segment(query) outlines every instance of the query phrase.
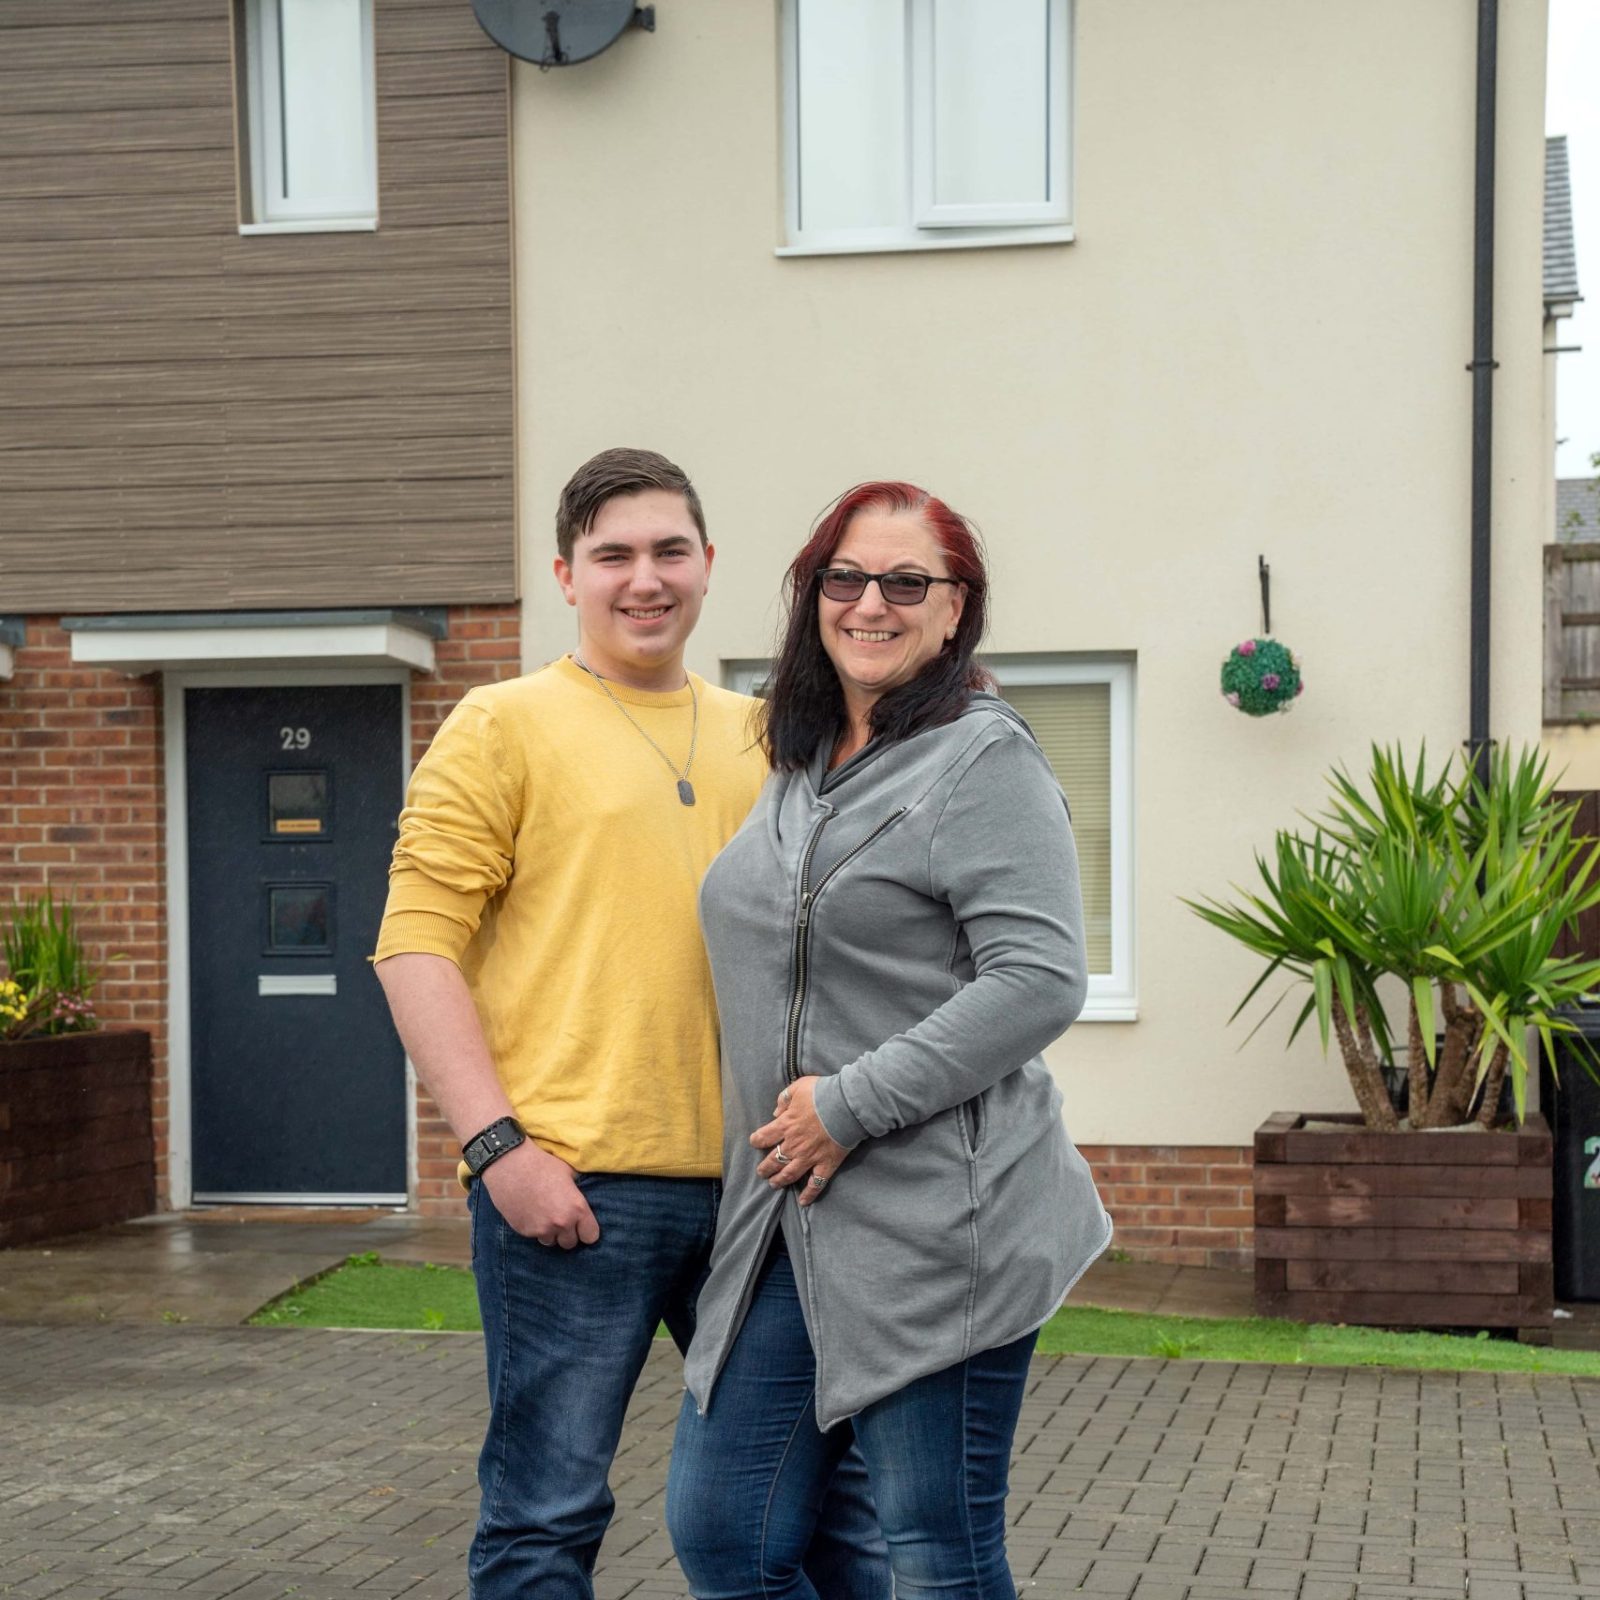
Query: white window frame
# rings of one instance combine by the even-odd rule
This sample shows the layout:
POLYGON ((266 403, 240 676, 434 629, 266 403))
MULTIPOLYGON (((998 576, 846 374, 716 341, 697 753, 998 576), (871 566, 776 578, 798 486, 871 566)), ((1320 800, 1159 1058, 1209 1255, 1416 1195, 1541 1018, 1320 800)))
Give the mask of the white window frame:
MULTIPOLYGON (((1088 993, 1079 1022, 1130 1022, 1138 1020, 1135 908, 1135 760, 1136 662, 1131 656, 1084 656, 1060 654, 985 655, 982 660, 1001 686, 1107 683, 1110 695, 1111 939, 1111 971, 1089 976, 1088 993)), ((771 673, 770 659, 740 658, 722 662, 722 683, 740 694, 755 694, 771 673)))
POLYGON ((363 166, 368 178, 365 192, 321 207, 296 207, 280 196, 284 138, 280 115, 267 115, 267 105, 281 106, 278 0, 242 0, 246 65, 244 76, 249 164, 250 216, 239 225, 241 235, 293 232, 372 231, 377 227, 377 181, 374 0, 360 0, 362 72, 361 122, 366 142, 363 166), (281 181, 271 182, 275 172, 281 181))
POLYGON ((1043 202, 982 205, 940 205, 935 202, 934 0, 906 0, 907 53, 908 157, 902 218, 873 229, 808 229, 802 227, 798 72, 800 68, 799 14, 805 0, 782 0, 782 74, 786 243, 775 248, 777 257, 1061 243, 1073 241, 1071 120, 1075 63, 1072 47, 1075 0, 1046 0, 1051 58, 1048 100, 1048 197, 1043 202))
POLYGON ((938 144, 934 87, 937 45, 937 0, 913 0, 910 11, 909 60, 913 63, 908 87, 911 110, 913 194, 912 219, 917 228, 1024 227, 1070 223, 1065 133, 1069 108, 1070 46, 1070 0, 1045 0, 1048 51, 1052 59, 1047 62, 1047 197, 1042 201, 975 204, 940 204, 936 199, 937 152, 938 144))
POLYGON ((981 659, 1002 688, 1012 686, 1105 683, 1110 689, 1111 942, 1111 971, 1089 976, 1087 1000, 1078 1021, 1129 1022, 1138 1020, 1135 948, 1134 752, 1135 748, 1136 668, 1133 657, 1058 655, 985 655, 981 659))

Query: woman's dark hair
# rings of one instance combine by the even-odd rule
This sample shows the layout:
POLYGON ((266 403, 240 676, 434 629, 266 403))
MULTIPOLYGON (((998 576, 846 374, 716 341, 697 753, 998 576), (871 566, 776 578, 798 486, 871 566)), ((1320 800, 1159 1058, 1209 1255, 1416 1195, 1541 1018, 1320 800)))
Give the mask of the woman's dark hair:
POLYGON ((954 639, 911 680, 885 693, 871 709, 871 736, 895 742, 955 719, 964 711, 973 691, 989 687, 993 679, 973 658, 986 626, 987 574, 979 534, 969 521, 923 489, 905 482, 884 481, 861 484, 844 493, 823 513, 787 574, 787 611, 765 711, 763 740, 770 764, 780 772, 804 768, 822 743, 832 744, 846 724, 846 708, 838 676, 822 644, 817 615, 817 574, 829 564, 855 516, 867 509, 916 515, 943 549, 950 575, 966 585, 965 603, 954 639))

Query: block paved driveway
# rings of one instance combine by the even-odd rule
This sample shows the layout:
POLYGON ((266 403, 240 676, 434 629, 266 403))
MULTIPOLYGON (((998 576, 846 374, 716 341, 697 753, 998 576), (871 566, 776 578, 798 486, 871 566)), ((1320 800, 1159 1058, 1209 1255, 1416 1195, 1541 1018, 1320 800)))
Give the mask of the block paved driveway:
MULTIPOLYGON (((1070 1357, 1037 1359, 1017 1443, 1011 1502, 1012 1553, 1022 1595, 1047 1600, 1084 1596, 1164 1600, 1551 1600, 1600 1595, 1600 1482, 1593 1439, 1600 1426, 1600 1383, 1556 1377, 1427 1374, 1070 1357)), ((480 1341, 474 1336, 173 1327, 0 1327, 0 1593, 10 1599, 376 1600, 460 1596, 475 1501, 473 1466, 484 1407, 480 1341)), ((663 1345, 651 1356, 613 1477, 619 1505, 597 1583, 602 1600, 684 1595, 661 1522, 663 1479, 679 1391, 677 1358, 663 1345)))

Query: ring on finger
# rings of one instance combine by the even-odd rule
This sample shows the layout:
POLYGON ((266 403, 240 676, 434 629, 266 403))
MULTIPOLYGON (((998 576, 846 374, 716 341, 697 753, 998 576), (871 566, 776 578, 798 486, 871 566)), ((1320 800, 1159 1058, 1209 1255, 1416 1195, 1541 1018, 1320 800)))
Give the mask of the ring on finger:
POLYGON ((808 1180, 809 1186, 819 1190, 825 1187, 829 1180, 825 1177, 813 1173, 808 1180))
POLYGON ((788 1164, 793 1158, 785 1154, 780 1143, 772 1149, 772 1155, 775 1161, 780 1165, 788 1164))

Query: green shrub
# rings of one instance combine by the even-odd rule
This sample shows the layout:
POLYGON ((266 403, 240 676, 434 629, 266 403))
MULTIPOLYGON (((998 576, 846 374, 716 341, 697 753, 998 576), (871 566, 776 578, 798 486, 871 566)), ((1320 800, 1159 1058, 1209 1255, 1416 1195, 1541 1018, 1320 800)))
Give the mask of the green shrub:
POLYGON ((99 1026, 91 998, 102 973, 90 965, 70 903, 56 903, 48 890, 38 897, 15 905, 0 944, 8 977, 0 980, 0 1040, 90 1031, 99 1026))

